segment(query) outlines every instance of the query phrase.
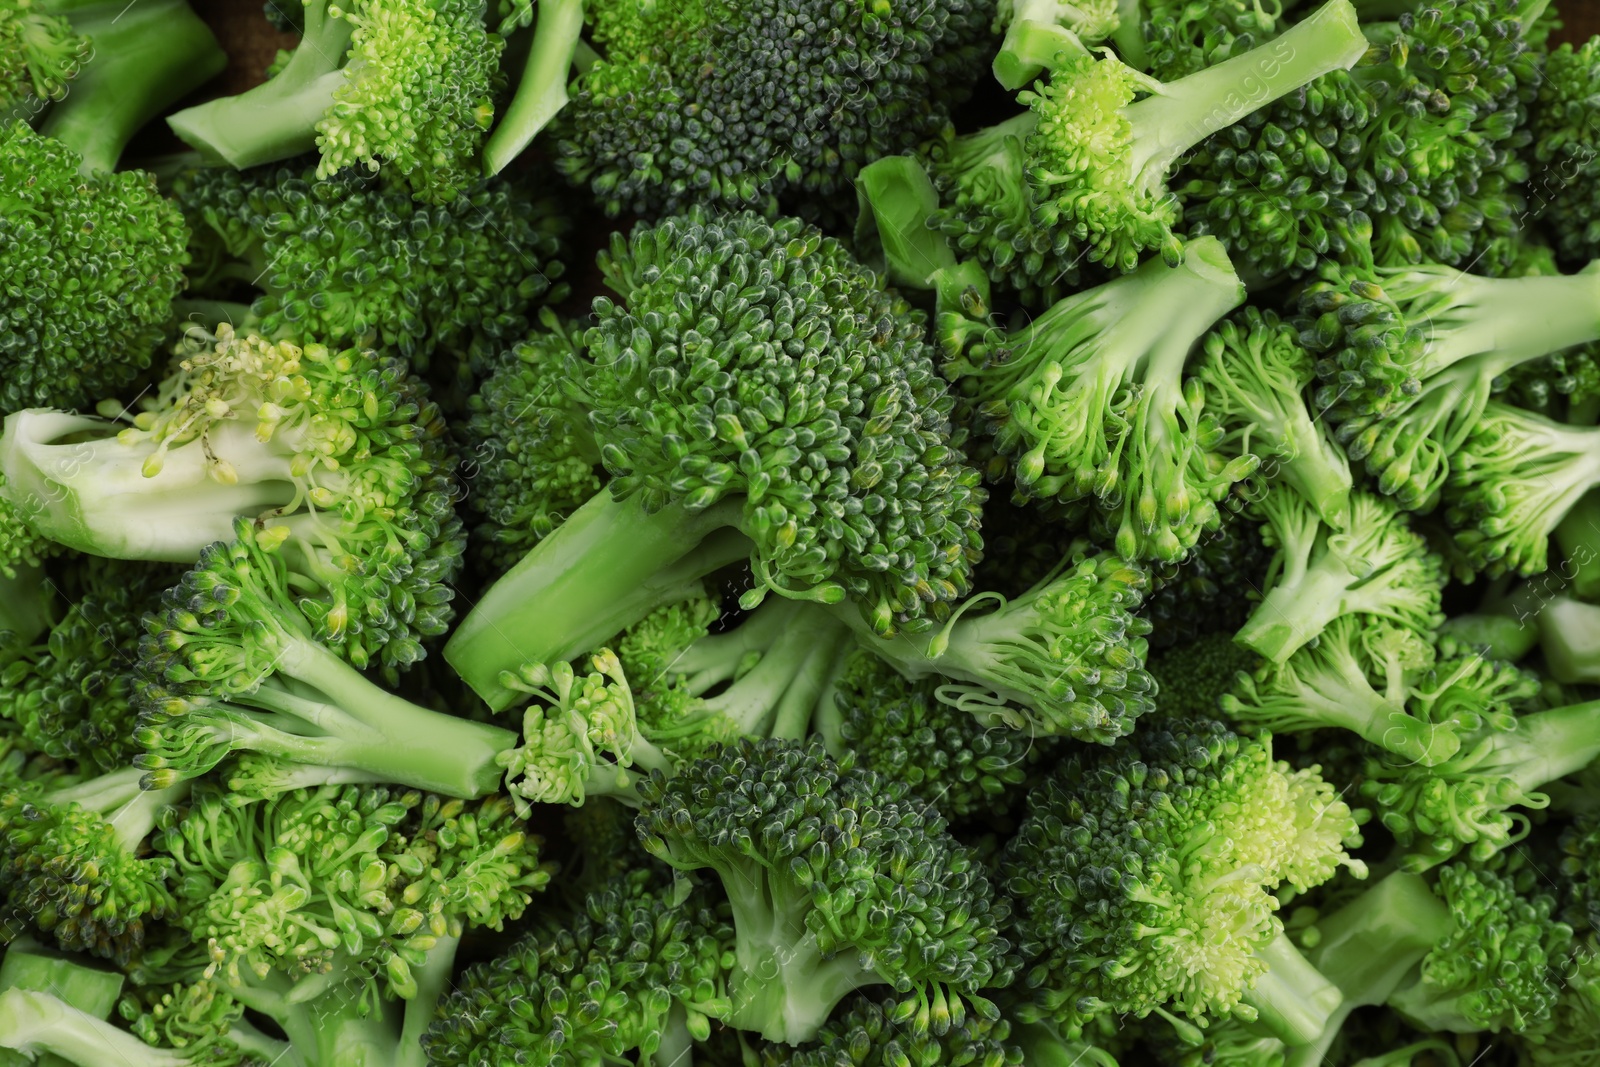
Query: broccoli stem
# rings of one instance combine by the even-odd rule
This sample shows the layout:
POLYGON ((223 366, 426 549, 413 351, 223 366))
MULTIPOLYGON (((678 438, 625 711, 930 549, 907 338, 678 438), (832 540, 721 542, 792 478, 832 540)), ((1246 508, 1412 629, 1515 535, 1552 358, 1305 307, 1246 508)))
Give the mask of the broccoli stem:
POLYGON ((54 620, 54 587, 47 579, 41 566, 17 566, 8 574, 3 564, 0 564, 0 634, 10 634, 10 640, 23 645, 31 644, 54 620))
POLYGON ((1243 1001, 1255 1009, 1258 1015, 1251 1028, 1263 1031, 1289 1045, 1302 1045, 1315 1040, 1324 1032, 1332 1015, 1341 1004, 1342 995, 1337 986, 1308 962, 1280 928, 1273 939, 1254 954, 1268 964, 1268 970, 1244 996, 1243 1001))
POLYGON ((139 769, 130 767, 105 774, 81 783, 55 790, 45 795, 44 800, 51 805, 77 804, 86 810, 100 814, 113 829, 118 846, 128 853, 134 853, 154 829, 163 809, 170 805, 180 803, 188 796, 189 786, 183 783, 160 789, 144 790, 141 785, 142 775, 139 769))
POLYGON ((1558 596, 1543 606, 1538 615, 1538 629, 1543 655, 1551 677, 1562 684, 1591 684, 1600 680, 1600 606, 1584 603, 1566 596, 1558 596))
POLYGON ((742 498, 736 496, 698 512, 673 503, 652 514, 645 511, 640 493, 620 502, 604 489, 564 521, 489 589, 448 640, 443 655, 458 674, 496 711, 507 709, 518 696, 500 683, 500 674, 525 664, 571 660, 596 647, 660 607, 698 591, 700 579, 723 566, 748 557, 751 543, 731 529, 740 517, 742 498))
POLYGON ((1133 130, 1130 160, 1135 182, 1159 192, 1177 159, 1198 143, 1323 74, 1352 66, 1369 48, 1349 0, 1332 0, 1272 41, 1213 66, 1164 85, 1150 95, 1125 107, 1122 112, 1133 130))
POLYGON ((311 0, 305 6, 305 22, 301 42, 280 72, 266 83, 238 95, 216 99, 169 115, 166 121, 179 138, 209 158, 242 169, 290 158, 317 149, 316 125, 333 104, 335 92, 345 79, 343 65, 355 27, 349 21, 329 15, 327 0, 311 0))
POLYGON ((780 873, 751 860, 730 871, 718 871, 729 898, 736 932, 736 964, 728 980, 732 1011, 723 1021, 736 1028, 760 1032, 766 1040, 796 1044, 811 1039, 826 1021, 834 1006, 852 990, 884 981, 858 964, 856 952, 847 950, 828 960, 822 956, 815 933, 806 928, 806 915, 812 906, 809 893, 780 873))
POLYGON ((568 82, 584 21, 582 0, 539 0, 535 34, 522 75, 510 104, 483 147, 484 171, 490 175, 497 174, 523 151, 535 137, 568 102, 568 82))
POLYGON ((1138 70, 1147 70, 1149 62, 1148 50, 1143 30, 1144 16, 1142 0, 1117 0, 1118 24, 1111 37, 1117 53, 1126 64, 1138 70))
POLYGON ((1343 612, 1343 595, 1362 579, 1342 556, 1330 551, 1324 553, 1296 580, 1290 580, 1288 575, 1268 592, 1235 637, 1237 642, 1276 664, 1282 664, 1343 612))
POLYGON ((1076 5, 1056 0, 1015 0, 1007 32, 992 64, 993 75, 1002 87, 1011 91, 1019 90, 1053 64, 1062 51, 1086 56, 1089 52, 1073 30, 1063 28, 1062 23, 1069 23, 1075 28, 1083 22, 1083 11, 1076 5))
POLYGON ((153 1048, 130 1033, 69 1005, 52 994, 11 987, 0 994, 0 1048, 16 1050, 32 1058, 52 1053, 79 1067, 104 1067, 109 1063, 121 1067, 186 1067, 193 1061, 181 1053, 153 1048))
MULTIPOLYGON (((1423 380, 1465 359, 1481 355, 1485 361, 1480 377, 1487 382, 1510 368, 1554 352, 1600 338, 1600 269, 1593 266, 1573 275, 1552 275, 1515 278, 1490 278, 1450 271, 1444 277, 1427 276, 1426 288, 1444 288, 1452 306, 1439 316, 1444 324, 1432 323, 1431 342, 1412 374, 1423 380)), ((1406 303, 1403 290, 1399 301, 1406 303)))
POLYGON ((86 965, 74 957, 43 949, 28 936, 20 936, 11 942, 0 960, 0 990, 15 988, 51 993, 70 1006, 97 1018, 109 1018, 123 990, 125 978, 121 973, 86 965))
MULTIPOLYGON (((1519 661, 1539 643, 1539 629, 1514 617, 1500 614, 1475 613, 1451 617, 1440 630, 1441 636, 1452 636, 1470 647, 1484 649, 1489 658, 1513 663, 1519 661)), ((1557 681, 1568 681, 1558 676, 1557 681)))
POLYGON ((957 312, 973 298, 964 295, 973 290, 978 301, 986 305, 990 296, 987 276, 976 261, 958 261, 946 238, 928 225, 939 207, 939 197, 921 163, 911 155, 881 158, 859 172, 856 183, 861 209, 856 235, 861 247, 869 247, 872 234, 877 236, 889 283, 903 288, 932 289, 937 293, 939 311, 957 312))
POLYGON ((422 1048, 421 1037, 434 1020, 440 1002, 450 987, 461 937, 443 934, 427 951, 423 965, 412 969, 417 991, 406 1001, 399 1043, 391 1063, 393 1067, 427 1067, 428 1059, 422 1048))
POLYGON ((1319 1067, 1349 1014, 1358 1007, 1383 1004, 1434 945, 1449 935, 1454 925, 1448 908, 1417 874, 1398 872, 1387 877, 1317 924, 1322 938, 1309 954, 1309 963, 1342 992, 1344 1001, 1332 1014, 1320 1037, 1291 1051, 1286 1067, 1319 1067))
POLYGON ((1112 1055, 1085 1042, 1065 1039, 1050 1024, 1035 1022, 1014 1027, 1013 1041, 1024 1052, 1023 1062, 1032 1067, 1118 1067, 1118 1062, 1112 1055))
POLYGON ((40 130, 83 156, 82 173, 114 170, 129 140, 151 119, 225 69, 227 58, 211 31, 184 0, 149 0, 133 5, 108 4, 68 13, 74 30, 91 38, 92 54, 76 78, 66 99, 52 107, 40 130))
POLYGON ((1572 506, 1555 529, 1555 537, 1564 557, 1560 573, 1570 580, 1572 590, 1578 597, 1588 600, 1600 599, 1600 492, 1589 491, 1572 506))
POLYGON ((1531 792, 1559 778, 1583 769, 1600 757, 1600 701, 1591 701, 1522 716, 1513 731, 1494 733, 1467 758, 1473 760, 1473 773, 1503 778, 1525 793, 1531 792))
POLYGON ((240 701, 255 703, 294 721, 326 731, 323 737, 275 730, 253 739, 270 755, 369 772, 391 781, 451 796, 470 798, 496 791, 502 773, 496 757, 517 745, 516 733, 421 707, 374 684, 318 642, 292 635, 281 647, 276 671, 309 687, 317 698, 309 699, 268 684, 240 701))

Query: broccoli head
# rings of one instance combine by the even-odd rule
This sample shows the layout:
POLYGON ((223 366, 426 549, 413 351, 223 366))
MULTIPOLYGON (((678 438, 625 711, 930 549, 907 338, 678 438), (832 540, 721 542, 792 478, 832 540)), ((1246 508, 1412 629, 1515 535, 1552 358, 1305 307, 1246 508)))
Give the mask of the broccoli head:
POLYGON ((1600 138, 1591 121, 1595 95, 1600 92, 1600 38, 1578 45, 1564 44, 1545 55, 1531 126, 1533 137, 1532 156, 1542 165, 1533 184, 1541 203, 1541 214, 1564 259, 1581 264, 1600 255, 1600 203, 1596 199, 1593 180, 1600 171, 1600 138))
POLYGON ((1300 892, 1329 880, 1342 865, 1365 872, 1346 850, 1359 844, 1358 817, 1312 769, 1294 770, 1273 758, 1270 735, 1246 740, 1212 718, 1161 718, 1111 749, 1072 752, 1030 800, 1029 814, 1000 861, 1005 887, 1018 908, 1018 937, 1030 962, 1021 979, 1030 1017, 1053 1020, 1071 1037, 1097 1015, 1172 1011, 1200 1022, 1232 1016, 1258 1023, 1282 1038, 1303 1043, 1319 1034, 1339 995, 1308 967, 1282 931, 1273 890, 1286 883, 1300 892))
POLYGON ((88 405, 132 383, 149 363, 173 319, 172 300, 183 290, 188 233, 179 210, 161 198, 150 175, 138 171, 80 176, 80 159, 72 150, 17 121, 0 129, 0 288, 14 296, 0 310, 0 413, 38 406, 88 405))
POLYGON ((567 225, 551 203, 508 179, 464 184, 456 195, 429 205, 351 170, 321 180, 298 162, 242 172, 207 166, 184 171, 173 181, 173 195, 193 230, 191 278, 196 292, 228 296, 234 283, 249 286, 257 330, 271 338, 315 338, 333 346, 374 346, 397 354, 451 386, 467 390, 503 347, 525 337, 539 302, 565 297, 560 237, 567 225))
POLYGON ((734 943, 723 1022, 779 1042, 800 1043, 816 1035, 837 1003, 855 988, 887 983, 898 996, 890 1018, 909 1023, 912 1034, 944 1034, 970 1017, 994 1014, 979 990, 1007 985, 1013 973, 1011 946, 1002 933, 1009 916, 972 853, 956 843, 938 816, 877 775, 833 762, 821 745, 774 740, 739 742, 668 777, 654 774, 643 787, 639 831, 649 852, 682 871, 708 868, 718 876, 733 909, 734 943))
POLYGON ((653 218, 699 204, 773 212, 779 207, 854 207, 854 175, 868 162, 912 149, 948 124, 951 108, 966 98, 992 48, 992 0, 948 0, 932 6, 905 0, 839 4, 829 0, 754 0, 737 6, 718 0, 655 4, 629 0, 600 0, 585 9, 601 58, 587 69, 558 122, 558 165, 571 181, 589 187, 610 215, 627 211, 653 218))
POLYGON ((40 9, 32 0, 5 0, 0 5, 0 110, 15 118, 63 98, 91 50, 89 39, 76 31, 64 16, 40 9))
POLYGON ((951 400, 933 366, 924 319, 834 240, 792 218, 771 223, 751 213, 719 215, 698 211, 618 235, 600 264, 619 301, 596 299, 595 319, 565 383, 583 410, 610 481, 488 590, 445 647, 449 663, 494 707, 509 701, 497 678, 520 663, 569 659, 600 644, 720 566, 748 557, 756 579, 743 604, 753 608, 767 593, 834 604, 844 600, 879 633, 928 631, 968 589, 984 494, 951 435, 951 400))

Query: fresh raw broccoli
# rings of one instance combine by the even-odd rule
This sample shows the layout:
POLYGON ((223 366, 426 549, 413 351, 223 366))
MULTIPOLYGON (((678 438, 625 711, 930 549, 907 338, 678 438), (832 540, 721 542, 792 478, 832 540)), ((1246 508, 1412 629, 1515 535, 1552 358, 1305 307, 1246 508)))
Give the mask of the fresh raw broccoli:
POLYGON ((648 851, 680 870, 711 869, 719 878, 733 908, 734 963, 727 980, 726 1024, 759 1032, 769 1040, 798 1043, 814 1037, 838 1002, 855 988, 888 983, 899 997, 890 1018, 910 1024, 912 1034, 943 1034, 972 1015, 991 1016, 993 1009, 980 990, 1008 985, 1015 965, 1004 931, 1009 915, 973 855, 951 837, 942 819, 873 773, 835 764, 820 745, 776 740, 741 741, 684 768, 673 778, 654 774, 641 789, 644 801, 638 825, 648 851))
POLYGON ((1595 191, 1595 178, 1600 175, 1600 133, 1592 123, 1596 96, 1600 91, 1600 38, 1592 38, 1581 45, 1565 44, 1548 52, 1544 61, 1531 123, 1533 142, 1530 154, 1542 165, 1531 184, 1536 208, 1565 260, 1581 264, 1600 255, 1600 202, 1595 191))
POLYGON ((1298 493, 1287 487, 1274 487, 1256 504, 1264 518, 1263 539, 1277 551, 1265 586, 1266 594, 1234 639, 1276 664, 1282 664, 1340 616, 1353 615, 1370 621, 1385 620, 1421 633, 1429 633, 1444 621, 1439 608, 1445 579, 1442 561, 1409 526, 1405 515, 1382 497, 1359 491, 1352 495, 1347 526, 1342 530, 1330 530, 1298 493))
POLYGON ((1202 336, 1245 295, 1218 241, 1206 239, 1191 243, 1181 266, 1173 268, 1154 258, 1136 272, 1060 300, 1020 330, 1009 331, 973 321, 954 311, 940 314, 938 328, 946 350, 945 374, 969 397, 999 453, 1009 458, 1017 495, 1068 502, 1093 498, 1120 554, 1129 559, 1181 560, 1220 519, 1217 502, 1257 465, 1253 455, 1226 461, 1220 449, 1226 432, 1206 407, 1202 386, 1184 381, 1185 363, 1202 336))
POLYGON ((227 57, 208 27, 183 0, 151 0, 128 9, 90 0, 5 0, 0 5, 0 111, 7 121, 20 118, 32 121, 43 112, 40 132, 68 148, 85 176, 115 170, 126 145, 145 124, 223 70, 227 57))
POLYGON ((1460 448, 1482 419, 1497 379, 1516 365, 1600 338, 1600 267, 1574 275, 1491 279, 1428 263, 1416 267, 1355 269, 1330 265, 1303 294, 1300 305, 1308 320, 1301 339, 1319 357, 1317 404, 1337 425, 1337 435, 1352 459, 1362 461, 1379 486, 1409 510, 1429 510, 1437 500, 1460 448))
POLYGON ((855 262, 839 243, 793 219, 769 223, 752 213, 716 215, 698 211, 618 235, 599 265, 620 302, 598 297, 582 355, 567 377, 612 479, 486 592, 446 645, 446 659, 492 707, 503 708, 513 699, 498 677, 522 663, 570 659, 608 639, 718 567, 750 558, 756 582, 742 602, 752 608, 768 593, 829 603, 845 600, 880 634, 927 632, 968 589, 984 493, 950 435, 951 401, 934 369, 923 318, 855 262))
POLYGON ((1149 622, 1137 616, 1148 581, 1140 567, 1079 542, 1047 577, 1013 600, 990 591, 971 598, 933 639, 905 634, 890 639, 878 638, 853 611, 834 611, 856 630, 859 642, 913 682, 934 679, 936 698, 975 715, 984 725, 1004 725, 1036 735, 1064 735, 1108 745, 1133 731, 1136 719, 1153 708, 1155 687, 1144 665, 1149 622), (997 607, 978 615, 967 610, 990 601, 997 607))
POLYGON ((179 578, 174 568, 141 566, 87 557, 77 562, 77 588, 58 618, 53 618, 47 632, 16 649, 0 669, 0 717, 12 720, 35 751, 104 772, 127 766, 136 750, 132 741, 140 681, 136 651, 145 612, 155 608, 163 592, 179 578))
POLYGON ((11 118, 21 117, 43 109, 49 102, 62 100, 91 52, 91 42, 73 27, 63 15, 39 8, 32 0, 5 0, 0 5, 0 109, 11 118))
POLYGON ((347 167, 386 172, 392 183, 427 201, 449 205, 480 179, 480 154, 495 112, 494 100, 505 33, 528 22, 530 3, 488 4, 481 0, 356 0, 348 5, 312 0, 303 5, 302 42, 267 82, 238 95, 216 99, 167 116, 168 124, 181 139, 208 157, 241 169, 287 159, 316 148, 321 153, 316 176, 324 179, 347 167))
POLYGON ((1495 260, 1489 249, 1513 240, 1525 208, 1518 184, 1526 179, 1527 107, 1539 83, 1538 59, 1529 35, 1546 6, 1545 0, 1442 0, 1397 13, 1396 21, 1363 25, 1374 45, 1351 70, 1328 73, 1210 137, 1185 159, 1172 187, 1185 203, 1184 223, 1192 234, 1211 233, 1223 239, 1242 271, 1254 280, 1308 274, 1326 259, 1357 261, 1374 255, 1382 266, 1397 267, 1426 260, 1488 269, 1495 260))
POLYGON ((284 1059, 287 1045, 257 1033, 236 1032, 238 1042, 230 1040, 175 1046, 158 1046, 62 999, 55 993, 13 987, 0 992, 0 1049, 13 1050, 23 1057, 19 1062, 65 1064, 75 1067, 100 1067, 113 1063, 123 1067, 258 1067, 273 1063, 300 1064, 297 1058, 284 1059))
MULTIPOLYGON (((184 289, 187 231, 178 210, 160 197, 150 176, 141 172, 80 176, 78 155, 18 121, 0 129, 0 288, 10 295, 0 310, 0 414, 35 406, 74 406, 94 401, 131 383, 148 365, 172 318, 172 300, 184 289)), ((0 546, 13 540, 0 533, 0 546)))
MULTIPOLYGON (((197 1067, 293 1067, 307 1061, 294 1046, 265 1034, 244 1018, 245 1006, 215 984, 203 980, 195 984, 141 987, 124 996, 117 1005, 117 1011, 132 1033, 154 1049, 173 1050, 180 1063, 192 1063, 197 1067)), ((145 1060, 134 1059, 129 1066, 145 1064, 145 1060)))
POLYGON ((1050 739, 1002 726, 985 726, 977 718, 938 699, 935 679, 913 683, 865 649, 853 652, 835 685, 836 725, 824 717, 820 733, 835 759, 853 758, 856 764, 906 788, 908 797, 957 820, 986 815, 1001 816, 1012 809, 1031 772, 1057 751, 1050 739))
POLYGON ((147 856, 145 845, 165 806, 183 801, 189 790, 185 783, 152 791, 141 790, 139 770, 125 769, 71 784, 39 780, 0 785, 0 900, 64 947, 125 961, 143 943, 149 925, 170 916, 176 908, 169 884, 172 864, 162 857, 147 856))
POLYGON ((557 1063, 636 1063, 641 1067, 665 1067, 689 1061, 693 1042, 708 1037, 712 1021, 729 1013, 728 975, 734 967, 734 934, 725 904, 711 891, 676 885, 654 872, 639 869, 590 894, 571 915, 547 915, 495 960, 469 968, 442 1004, 437 1018, 422 1039, 429 1063, 456 1064, 527 1061, 557 1063))
POLYGON ((1281 665, 1266 665, 1250 675, 1243 675, 1222 702, 1223 711, 1241 725, 1288 733, 1331 727, 1347 729, 1390 754, 1431 767, 1457 755, 1463 741, 1494 721, 1507 729, 1514 721, 1514 707, 1538 694, 1538 678, 1445 639, 1435 648, 1428 638, 1402 627, 1346 615, 1331 621, 1314 642, 1300 648, 1281 665))
MULTIPOLYGON (((1169 81, 1184 77, 1249 51, 1281 29, 1283 9, 1293 4, 1261 3, 1256 0, 1206 0, 1201 4, 1191 0, 1118 0, 1118 22, 1110 38, 1124 62, 1158 79, 1169 81)), ((1356 2, 1356 11, 1362 13, 1363 3, 1356 2)))
MULTIPOLYGON (((121 558, 193 562, 202 557, 221 561, 237 522, 255 523, 250 535, 271 546, 289 584, 283 591, 312 624, 309 632, 360 668, 372 663, 392 671, 423 657, 422 639, 443 633, 465 538, 453 509, 455 457, 445 444, 443 417, 401 361, 371 351, 238 335, 224 322, 214 335, 190 330, 168 375, 134 414, 111 402, 101 407, 116 420, 53 410, 21 411, 7 418, 0 448, 1 489, 38 532, 85 552, 121 558)), ((228 608, 207 595, 200 616, 228 608)))
POLYGON ((228 168, 202 167, 182 171, 173 181, 172 193, 193 230, 191 284, 198 294, 225 294, 241 283, 249 289, 257 329, 269 338, 315 338, 331 346, 372 346, 404 356, 414 367, 466 392, 502 348, 526 336, 539 303, 566 297, 561 237, 568 225, 551 201, 535 195, 522 181, 498 180, 464 184, 455 196, 427 205, 358 173, 346 172, 319 182, 307 167, 298 162, 240 172, 228 168))
MULTIPOLYGON (((1148 640, 1153 651, 1196 640, 1204 635, 1237 630, 1246 620, 1264 582, 1273 554, 1263 543, 1257 524, 1229 507, 1222 515, 1221 525, 1201 539, 1191 554, 1180 563, 1152 565, 1151 590, 1142 612, 1152 625, 1148 640)), ((994 540, 986 531, 986 546, 994 540)))
POLYGON ((1538 601, 1536 615, 1533 619, 1546 669, 1554 681, 1565 684, 1600 682, 1600 606, 1580 601, 1568 595, 1562 594, 1538 601))
POLYGON ((1455 863, 1440 870, 1432 883, 1413 873, 1393 873, 1316 923, 1317 938, 1306 958, 1346 996, 1320 1038, 1292 1051, 1291 1067, 1322 1063, 1355 1009, 1386 1003, 1423 1031, 1498 1032, 1509 1029, 1538 1031, 1549 1024, 1574 931, 1554 919, 1555 899, 1546 892, 1522 892, 1512 879, 1488 870, 1455 863))
POLYGON ((173 921, 209 959, 204 978, 247 1006, 260 994, 307 1007, 325 998, 346 1007, 354 1022, 388 996, 410 1001, 429 982, 440 952, 450 955, 468 925, 496 931, 517 918, 551 879, 552 867, 540 861, 541 837, 527 833, 504 796, 471 803, 378 785, 325 785, 292 791, 264 800, 241 799, 212 784, 198 788, 188 811, 165 822, 153 845, 172 873, 173 921))
POLYGON ((1584 944, 1574 951, 1548 1025, 1518 1042, 1521 1055, 1530 1067, 1583 1067, 1593 1055, 1593 1035, 1600 1026, 1600 955, 1591 944, 1584 944))
POLYGON ((1373 804, 1381 823, 1399 843, 1399 862, 1405 870, 1425 870, 1463 851, 1479 863, 1522 840, 1530 830, 1529 816, 1513 808, 1544 809, 1551 801, 1541 787, 1580 770, 1600 756, 1600 701, 1589 701, 1545 710, 1525 711, 1518 716, 1488 715, 1476 732, 1462 732, 1458 754, 1431 767, 1381 752, 1367 757, 1360 793, 1373 804))
POLYGON ((1236 1016, 1296 1044, 1316 1038, 1340 998, 1337 992, 1310 969, 1284 933, 1272 891, 1284 883, 1301 892, 1329 880, 1342 865, 1362 875, 1365 867, 1346 852, 1360 843, 1359 818, 1312 769, 1297 771, 1273 758, 1270 735, 1247 741, 1214 719, 1161 717, 1112 749, 1073 751, 1031 799, 1029 814, 1000 861, 1005 887, 1018 908, 1017 936, 1031 958, 1020 980, 1029 1006, 1023 1017, 1050 1019, 1073 1037, 1096 1015, 1170 1012, 1199 1022, 1236 1016))
POLYGON ((1447 521, 1456 528, 1455 541, 1476 569, 1492 577, 1508 572, 1528 576, 1547 570, 1550 538, 1566 515, 1600 480, 1600 467, 1595 466, 1600 428, 1568 426, 1505 404, 1491 402, 1483 406, 1480 418, 1467 429, 1459 450, 1452 455, 1452 471, 1445 492, 1447 521))
POLYGON ((1220 450, 1231 457, 1258 456, 1264 476, 1293 486, 1331 528, 1342 529, 1347 519, 1352 479, 1347 458, 1331 439, 1327 427, 1307 406, 1305 393, 1315 378, 1315 361, 1299 340, 1297 331, 1270 310, 1248 307, 1218 325, 1203 340, 1203 353, 1191 371, 1205 389, 1205 407, 1227 433, 1220 450))
POLYGON ((478 391, 469 400, 470 415, 463 431, 463 453, 471 488, 465 504, 482 517, 473 532, 495 574, 504 573, 606 484, 599 450, 583 410, 567 400, 564 384, 581 350, 582 331, 562 324, 547 310, 541 313, 542 326, 499 356, 478 391))
POLYGON ((839 4, 829 0, 756 0, 738 5, 712 0, 657 4, 628 0, 595 0, 585 10, 600 57, 582 74, 567 108, 557 118, 557 166, 575 183, 588 186, 609 215, 630 212, 653 218, 699 204, 729 208, 829 210, 854 205, 853 180, 860 168, 877 158, 906 152, 949 125, 951 109, 966 99, 992 49, 993 0, 947 0, 931 5, 905 0, 839 4))
POLYGON ((1060 49, 1046 64, 1050 77, 1017 97, 1029 110, 996 126, 951 140, 934 151, 930 171, 946 202, 932 220, 962 255, 974 256, 998 286, 1019 293, 1029 304, 1049 304, 1074 288, 1086 264, 1099 264, 1103 272, 1130 272, 1152 250, 1173 265, 1183 257, 1180 201, 1167 188, 1169 174, 1185 151, 1258 108, 1325 73, 1352 65, 1368 49, 1348 0, 1332 0, 1303 22, 1252 50, 1171 82, 1159 81, 1108 55, 1098 57, 1080 44, 1060 49))

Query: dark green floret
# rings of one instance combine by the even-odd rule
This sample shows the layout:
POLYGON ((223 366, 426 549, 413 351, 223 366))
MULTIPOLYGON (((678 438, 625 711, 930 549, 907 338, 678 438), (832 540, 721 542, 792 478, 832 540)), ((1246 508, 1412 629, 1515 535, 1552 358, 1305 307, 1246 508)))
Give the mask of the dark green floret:
POLYGON ((558 165, 571 181, 589 187, 607 212, 657 217, 698 204, 734 209, 752 207, 770 215, 781 205, 787 210, 853 208, 853 180, 862 165, 910 150, 948 125, 951 108, 965 100, 992 52, 993 0, 948 0, 931 6, 910 0, 840 3, 829 0, 754 0, 735 6, 711 0, 653 4, 630 0, 599 0, 584 7, 599 56, 576 83, 569 106, 557 117, 558 165))
POLYGON ((150 175, 135 171, 81 177, 79 155, 55 140, 35 133, 19 121, 0 129, 0 290, 8 294, 0 310, 0 414, 32 406, 76 406, 94 402, 127 386, 145 369, 170 327, 173 299, 183 290, 188 234, 179 211, 161 198, 150 175))
POLYGON ((695 212, 616 236, 600 267, 618 300, 602 297, 566 384, 583 410, 610 481, 486 592, 446 646, 446 659, 494 708, 510 702, 497 678, 523 662, 555 662, 592 649, 723 565, 748 557, 756 579, 743 604, 751 608, 769 594, 833 604, 844 601, 879 634, 929 631, 968 590, 983 494, 950 434, 951 400, 934 368, 924 319, 830 238, 792 218, 770 223, 753 214, 719 215, 695 212))
POLYGON ((735 962, 728 977, 726 1023, 776 1041, 800 1043, 815 1036, 838 1001, 856 988, 888 983, 898 996, 890 1018, 911 1025, 912 1033, 944 1034, 973 1015, 991 1017, 995 1010, 979 991, 1008 985, 1014 964, 1003 930, 1009 917, 972 854, 953 840, 939 817, 874 774, 835 763, 817 743, 745 740, 670 777, 655 774, 643 787, 639 829, 648 850, 681 871, 708 868, 718 876, 732 906, 735 962))

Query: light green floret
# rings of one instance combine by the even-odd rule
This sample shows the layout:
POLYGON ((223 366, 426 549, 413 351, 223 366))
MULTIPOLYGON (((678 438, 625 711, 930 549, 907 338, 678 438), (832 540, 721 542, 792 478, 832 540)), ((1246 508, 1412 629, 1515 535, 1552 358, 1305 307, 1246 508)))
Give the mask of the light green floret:
POLYGON ((1263 538, 1276 552, 1267 580, 1266 594, 1234 639, 1278 665, 1283 663, 1342 615, 1355 615, 1389 622, 1423 633, 1430 632, 1444 621, 1439 607, 1445 578, 1442 560, 1430 550, 1421 535, 1410 529, 1404 514, 1383 498, 1364 492, 1353 493, 1346 529, 1330 530, 1300 494, 1287 486, 1273 487, 1257 505, 1265 519, 1263 538))

